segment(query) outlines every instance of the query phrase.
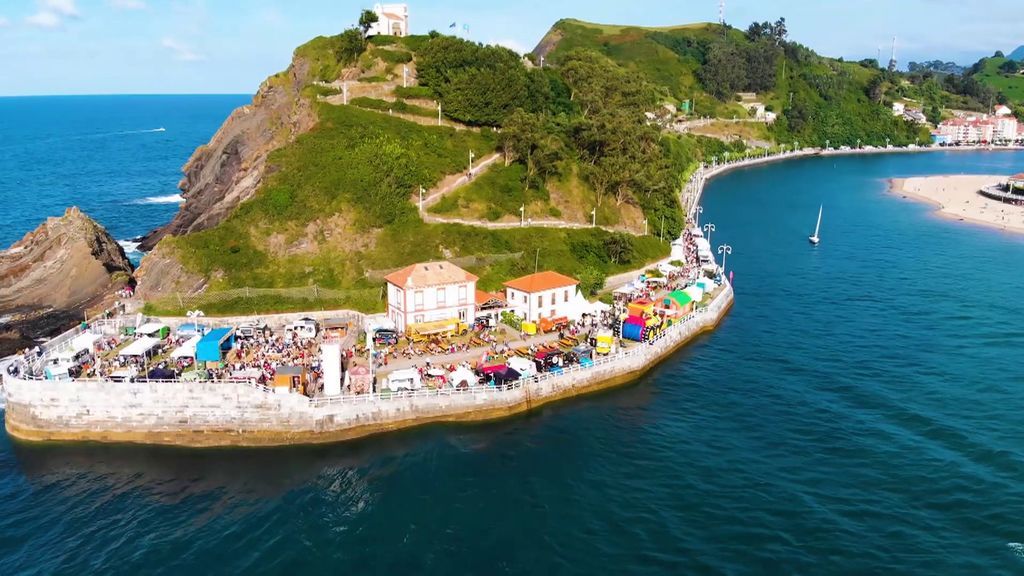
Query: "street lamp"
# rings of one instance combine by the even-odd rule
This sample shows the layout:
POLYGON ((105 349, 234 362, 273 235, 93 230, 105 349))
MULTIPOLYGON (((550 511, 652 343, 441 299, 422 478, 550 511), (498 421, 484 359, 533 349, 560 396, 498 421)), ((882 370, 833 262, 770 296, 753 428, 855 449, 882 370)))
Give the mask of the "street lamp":
POLYGON ((794 152, 797 152, 799 149, 799 141, 795 141, 794 144, 794 152))
POLYGON ((419 211, 422 212, 423 210, 424 192, 425 192, 424 188, 421 184, 419 187, 419 211))
POLYGON ((890 143, 890 138, 887 137, 886 140, 886 147, 888 150, 890 143))
POLYGON ((861 145, 861 140, 859 137, 856 142, 856 148, 859 149, 860 149, 861 145))
POLYGON ((645 218, 643 221, 644 227, 644 236, 648 235, 648 219, 645 218))
POLYGON ((522 205, 519 211, 520 211, 521 215, 521 227, 525 226, 525 205, 526 204, 522 205))
POLYGON ((704 210, 703 211, 703 207, 698 205, 694 210, 695 214, 695 220, 694 224, 699 230, 699 220, 700 214, 702 214, 704 210))
POLYGON ((718 253, 722 255, 722 274, 724 278, 726 271, 726 256, 732 254, 732 246, 725 244, 718 246, 718 253))
POLYGON ((707 240, 710 245, 711 239, 711 233, 717 229, 713 223, 708 223, 704 225, 703 229, 707 234, 707 240))
POLYGON ((592 227, 596 227, 596 206, 592 211, 591 213, 592 217, 592 227))
POLYGON ((473 171, 473 166, 474 152, 470 149, 469 156, 469 174, 472 175, 473 171))
POLYGON ((825 143, 825 149, 827 152, 830 148, 830 140, 826 140, 825 143))

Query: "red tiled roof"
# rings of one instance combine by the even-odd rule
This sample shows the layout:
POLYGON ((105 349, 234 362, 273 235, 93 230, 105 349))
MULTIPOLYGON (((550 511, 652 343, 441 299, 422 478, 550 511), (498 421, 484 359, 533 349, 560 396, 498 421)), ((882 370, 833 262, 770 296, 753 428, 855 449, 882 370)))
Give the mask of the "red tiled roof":
POLYGON ((475 295, 475 301, 478 306, 482 306, 492 300, 500 301, 502 303, 506 303, 505 297, 501 294, 488 292, 480 290, 476 290, 475 295))
POLYGON ((515 279, 505 283, 506 287, 528 293, 535 293, 553 289, 578 285, 579 281, 572 278, 553 271, 545 271, 515 279))
POLYGON ((387 282, 403 288, 411 288, 426 287, 475 281, 479 278, 447 261, 414 264, 385 276, 387 282))

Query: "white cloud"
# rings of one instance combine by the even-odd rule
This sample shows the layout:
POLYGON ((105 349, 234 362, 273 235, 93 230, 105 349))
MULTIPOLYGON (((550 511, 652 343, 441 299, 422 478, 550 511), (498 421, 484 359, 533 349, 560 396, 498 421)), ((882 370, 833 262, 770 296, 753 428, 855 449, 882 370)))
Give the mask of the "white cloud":
POLYGON ((163 47, 171 51, 175 59, 180 61, 191 62, 205 60, 205 56, 196 52, 189 46, 171 37, 164 37, 161 43, 163 47))
POLYGON ((10 22, 8 18, 1 16, 0 17, 0 28, 8 27, 10 24, 10 22))
POLYGON ((39 3, 42 9, 42 10, 51 12, 61 16, 72 17, 76 17, 80 15, 77 8, 75 0, 40 0, 39 3))
POLYGON ((136 10, 145 9, 147 6, 143 0, 108 0, 108 2, 113 8, 124 10, 136 10))
POLYGON ((64 18, 78 18, 80 15, 75 0, 36 0, 39 7, 39 11, 25 18, 26 23, 35 26, 45 28, 54 28, 59 27, 62 23, 64 18))
POLYGON ((44 10, 25 18, 26 23, 35 26, 45 28, 57 28, 61 23, 61 19, 56 13, 44 10))

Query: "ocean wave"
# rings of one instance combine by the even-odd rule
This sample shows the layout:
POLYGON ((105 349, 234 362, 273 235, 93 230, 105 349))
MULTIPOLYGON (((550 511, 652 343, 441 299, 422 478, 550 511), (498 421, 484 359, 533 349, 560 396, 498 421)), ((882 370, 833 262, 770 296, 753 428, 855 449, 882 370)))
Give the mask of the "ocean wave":
POLYGON ((140 243, 136 241, 128 240, 118 240, 117 243, 122 247, 126 254, 135 253, 141 252, 138 250, 140 243))
POLYGON ((1011 542, 1006 545, 1010 550, 1014 552, 1015 555, 1019 557, 1024 558, 1024 544, 1016 542, 1011 542))
POLYGON ((138 130, 134 130, 124 131, 111 134, 116 135, 141 134, 146 133, 165 132, 167 130, 163 127, 159 127, 159 128, 138 130))
POLYGON ((171 195, 156 196, 148 197, 134 201, 135 204, 179 204, 185 201, 183 197, 179 194, 169 194, 171 195))

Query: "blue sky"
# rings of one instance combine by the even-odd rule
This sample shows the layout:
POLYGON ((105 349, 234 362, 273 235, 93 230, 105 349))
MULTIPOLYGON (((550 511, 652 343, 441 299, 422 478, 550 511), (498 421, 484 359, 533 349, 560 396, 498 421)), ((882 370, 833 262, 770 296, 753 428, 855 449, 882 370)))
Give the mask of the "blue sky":
MULTIPOLYGON (((267 75, 287 67, 293 47, 317 35, 337 33, 354 22, 360 9, 372 5, 371 1, 323 0, 0 0, 0 95, 146 93, 251 93, 267 75)), ((1024 42, 1024 19, 1017 0, 988 0, 983 8, 961 0, 773 0, 727 0, 726 19, 740 28, 752 21, 786 16, 792 38, 826 55, 850 58, 874 57, 880 44, 886 60, 892 35, 898 36, 897 57, 900 62, 937 58, 969 63, 998 49, 1008 51, 1024 42)), ((567 16, 604 23, 663 25, 717 20, 718 0, 688 0, 681 2, 586 0, 481 2, 477 0, 409 1, 412 32, 447 31, 451 21, 468 24, 470 40, 503 44, 521 51, 530 49, 554 21, 567 16)))

